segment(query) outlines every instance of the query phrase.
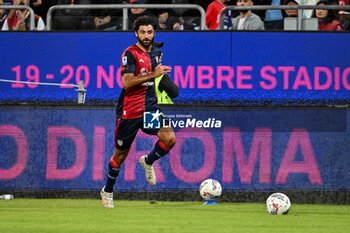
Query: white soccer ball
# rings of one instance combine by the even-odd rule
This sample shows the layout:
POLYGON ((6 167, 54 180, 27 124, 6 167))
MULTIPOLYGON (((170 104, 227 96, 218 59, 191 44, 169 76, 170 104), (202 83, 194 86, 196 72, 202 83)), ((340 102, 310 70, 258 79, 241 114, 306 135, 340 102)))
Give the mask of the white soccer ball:
POLYGON ((284 215, 288 213, 291 207, 291 203, 287 195, 286 195, 282 193, 273 193, 268 197, 266 201, 266 205, 268 213, 275 215, 279 215, 283 214, 284 215))
POLYGON ((216 199, 221 196, 222 190, 221 184, 216 180, 212 179, 205 179, 201 184, 199 190, 201 197, 206 201, 212 201, 216 199))

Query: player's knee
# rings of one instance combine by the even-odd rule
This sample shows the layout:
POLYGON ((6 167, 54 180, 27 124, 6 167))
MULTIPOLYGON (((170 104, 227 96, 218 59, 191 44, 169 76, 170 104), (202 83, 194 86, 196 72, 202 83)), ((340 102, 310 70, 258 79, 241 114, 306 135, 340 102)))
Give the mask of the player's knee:
POLYGON ((121 164, 123 163, 128 154, 129 150, 130 149, 123 150, 119 150, 117 149, 114 154, 113 156, 115 160, 121 164))
POLYGON ((176 137, 174 133, 170 133, 172 134, 168 134, 165 138, 164 143, 170 150, 176 143, 176 137))

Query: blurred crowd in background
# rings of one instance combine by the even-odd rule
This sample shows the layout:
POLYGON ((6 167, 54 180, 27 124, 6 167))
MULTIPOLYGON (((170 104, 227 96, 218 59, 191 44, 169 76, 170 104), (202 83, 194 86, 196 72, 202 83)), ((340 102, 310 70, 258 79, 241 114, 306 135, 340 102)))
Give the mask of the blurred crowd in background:
MULTIPOLYGON (((100 4, 135 4, 135 8, 128 9, 128 30, 132 30, 134 21, 139 17, 143 15, 152 15, 158 23, 158 30, 200 30, 200 12, 195 9, 151 9, 137 8, 136 4, 157 4, 161 5, 165 4, 169 5, 174 4, 195 4, 200 6, 206 11, 206 27, 210 30, 215 30, 219 29, 219 15, 222 9, 229 5, 245 6, 262 5, 266 6, 271 5, 275 6, 284 5, 348 5, 350 0, 230 0, 125 0, 10 0, 0 0, 0 5, 28 5, 35 11, 35 30, 45 30, 47 13, 50 7, 57 5, 100 4)), ((123 29, 123 9, 66 9, 54 11, 52 17, 52 26, 51 30, 95 30, 118 31, 123 29)), ((230 30, 286 30, 285 19, 296 19, 298 16, 298 10, 283 10, 235 11, 229 10, 225 12, 223 20, 223 29, 230 30)), ((317 9, 315 10, 303 10, 302 19, 314 19, 317 24, 315 30, 340 31, 350 31, 350 11, 338 10, 327 10, 317 9)), ((29 30, 30 14, 27 10, 8 10, 0 9, 0 29, 8 31, 22 31, 29 30)))

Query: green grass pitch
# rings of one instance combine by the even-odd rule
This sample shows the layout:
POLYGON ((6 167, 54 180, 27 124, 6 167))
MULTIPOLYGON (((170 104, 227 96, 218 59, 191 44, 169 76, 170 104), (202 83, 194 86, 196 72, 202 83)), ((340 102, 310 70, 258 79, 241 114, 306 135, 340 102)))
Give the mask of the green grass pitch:
POLYGON ((154 233, 167 232, 181 233, 185 232, 192 233, 200 232, 221 233, 232 233, 236 232, 253 233, 294 233, 298 232, 305 233, 328 233, 332 232, 341 233, 350 232, 350 205, 308 205, 292 204, 292 209, 288 215, 276 216, 269 215, 265 210, 265 204, 221 203, 214 205, 203 205, 199 202, 163 202, 131 201, 121 201, 115 200, 115 209, 106 209, 101 206, 100 200, 90 199, 14 199, 12 200, 0 200, 0 233, 29 233, 36 232, 40 233, 55 232, 65 233, 69 232, 116 233, 154 233))

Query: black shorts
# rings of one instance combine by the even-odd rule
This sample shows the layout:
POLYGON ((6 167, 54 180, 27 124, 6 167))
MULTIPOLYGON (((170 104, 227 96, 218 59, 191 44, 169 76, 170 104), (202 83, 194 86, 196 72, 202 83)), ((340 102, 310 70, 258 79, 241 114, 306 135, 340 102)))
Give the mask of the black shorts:
MULTIPOLYGON (((116 122, 116 126, 114 132, 115 147, 122 150, 130 148, 136 136, 139 129, 140 129, 145 133, 151 135, 157 135, 157 134, 161 127, 166 126, 167 126, 169 121, 162 115, 161 115, 156 123, 156 124, 151 125, 147 123, 144 119, 148 119, 146 118, 144 117, 132 119, 123 119, 118 117, 116 122), (166 125, 164 125, 164 122, 166 122, 166 125)), ((152 117, 149 119, 152 120, 152 117)))

